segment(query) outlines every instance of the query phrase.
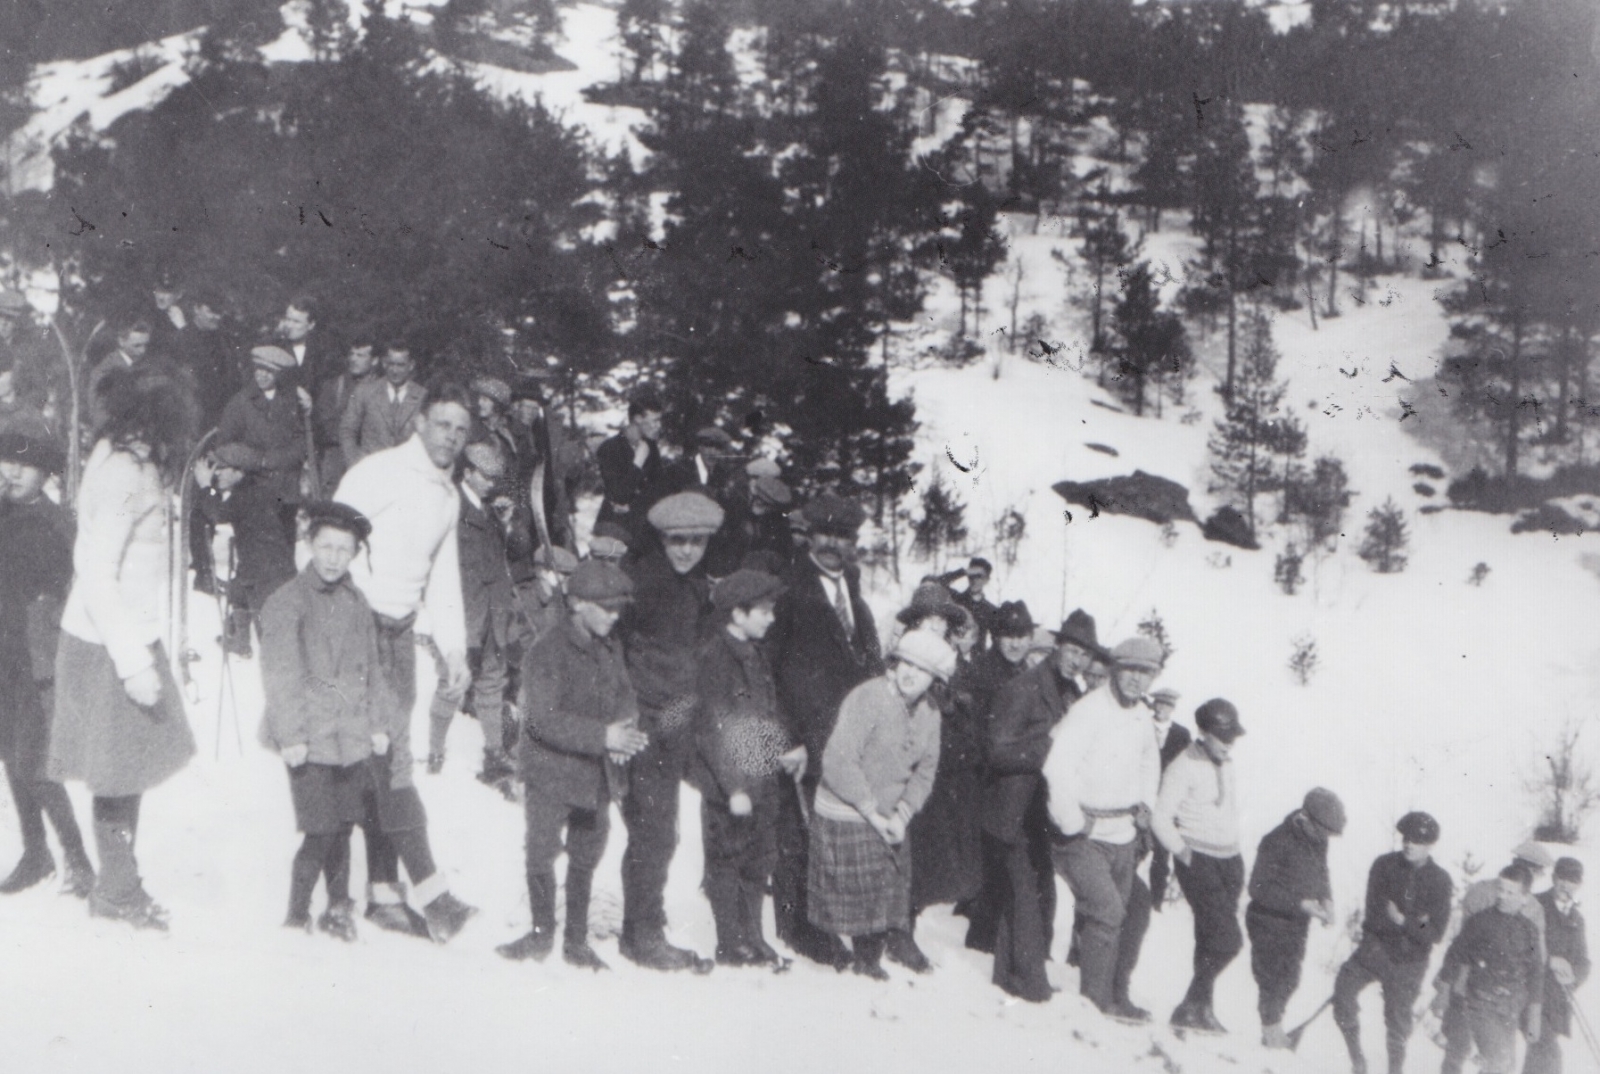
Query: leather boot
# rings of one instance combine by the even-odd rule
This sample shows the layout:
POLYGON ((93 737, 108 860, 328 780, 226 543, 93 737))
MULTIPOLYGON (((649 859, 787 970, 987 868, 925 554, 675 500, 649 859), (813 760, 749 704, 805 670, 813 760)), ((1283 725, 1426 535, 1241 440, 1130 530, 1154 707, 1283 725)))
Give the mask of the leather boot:
POLYGON ((94 868, 88 856, 80 844, 75 851, 68 851, 65 855, 65 870, 61 894, 87 900, 93 888, 96 876, 94 868))
POLYGON ((1113 1006, 1112 981, 1117 953, 1117 942, 1115 936, 1108 937, 1100 935, 1098 931, 1085 930, 1079 937, 1078 951, 1079 955, 1080 993, 1102 1010, 1109 1013, 1113 1006))
POLYGON ((887 935, 883 933, 874 933, 852 937, 852 962, 851 969, 853 973, 880 981, 890 981, 890 975, 881 965, 881 959, 886 945, 887 935))
POLYGON ((163 930, 168 928, 166 911, 152 900, 142 888, 133 849, 135 834, 132 827, 123 822, 96 820, 94 826, 96 843, 102 868, 89 899, 90 916, 126 921, 137 928, 163 930))
POLYGON ((918 974, 931 973, 932 965, 924 953, 916 943, 912 932, 908 929, 895 929, 888 932, 886 943, 886 954, 890 961, 900 965, 918 974))
POLYGON ((0 881, 0 894, 17 894, 32 887, 54 874, 56 870, 56 864, 53 856, 45 846, 27 848, 11 872, 4 881, 0 881))

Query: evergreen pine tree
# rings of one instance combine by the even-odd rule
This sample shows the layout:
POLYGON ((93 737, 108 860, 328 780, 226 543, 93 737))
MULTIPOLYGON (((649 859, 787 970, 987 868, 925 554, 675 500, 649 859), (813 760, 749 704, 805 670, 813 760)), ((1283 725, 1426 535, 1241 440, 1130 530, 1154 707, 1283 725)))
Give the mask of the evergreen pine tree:
POLYGON ((1369 512, 1368 522, 1358 554, 1377 573, 1397 573, 1403 570, 1408 563, 1407 549, 1410 538, 1402 509, 1391 498, 1369 512))
POLYGON ((1256 533, 1255 497, 1277 487, 1281 474, 1272 456, 1285 388, 1275 380, 1278 354, 1272 340, 1271 322, 1258 310, 1247 318, 1235 389, 1208 442, 1213 476, 1212 491, 1223 495, 1244 513, 1253 538, 1256 533))
POLYGON ((1091 277, 1091 289, 1088 295, 1091 317, 1090 351, 1097 353, 1104 349, 1106 341, 1102 326, 1103 299, 1106 280, 1128 264, 1138 252, 1138 243, 1131 243, 1122 225, 1120 214, 1115 211, 1106 212, 1085 206, 1079 210, 1079 226, 1084 238, 1078 252, 1087 266, 1091 277))
POLYGON ((1153 379, 1159 385, 1165 377, 1182 377, 1192 360, 1183 323, 1174 312, 1160 310, 1158 295, 1147 262, 1141 262, 1130 271, 1122 273, 1122 294, 1113 312, 1113 323, 1117 341, 1110 353, 1118 374, 1116 385, 1120 395, 1132 403, 1136 415, 1143 416, 1148 385, 1153 379))
POLYGON ((947 551, 959 548, 967 538, 968 530, 965 521, 965 506, 945 482, 941 471, 936 469, 921 498, 921 515, 913 524, 913 548, 922 555, 932 559, 947 551))

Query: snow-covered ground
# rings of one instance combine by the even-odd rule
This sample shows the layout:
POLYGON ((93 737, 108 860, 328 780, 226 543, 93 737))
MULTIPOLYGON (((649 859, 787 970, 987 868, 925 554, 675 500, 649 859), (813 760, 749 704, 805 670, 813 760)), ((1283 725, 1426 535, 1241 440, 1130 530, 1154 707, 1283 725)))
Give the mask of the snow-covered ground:
MULTIPOLYGON (((1210 695, 1235 700, 1250 732, 1237 749, 1245 838, 1250 846, 1318 783, 1340 792, 1352 818, 1331 856, 1340 914, 1358 907, 1369 860, 1393 845, 1392 820, 1410 807, 1431 810, 1444 825, 1437 857, 1460 880, 1468 856, 1492 871, 1530 830, 1536 813, 1524 785, 1563 722, 1589 716, 1600 682, 1597 644, 1576 613, 1596 587, 1579 540, 1510 535, 1506 519, 1452 512, 1421 516, 1409 465, 1439 461, 1409 435, 1400 410, 1416 380, 1430 372, 1446 333, 1430 282, 1394 276, 1313 332, 1305 311, 1280 317, 1274 326, 1290 400, 1309 428, 1312 454, 1338 454, 1357 493, 1337 552, 1307 565, 1308 586, 1291 598, 1272 585, 1273 544, 1256 553, 1205 542, 1184 524, 1170 548, 1151 524, 1066 509, 1050 484, 1145 470, 1186 484, 1201 515, 1210 512, 1203 448, 1216 412, 1214 340, 1185 406, 1143 420, 1094 404, 1110 400, 1076 369, 1084 348, 1080 311, 1065 308, 1064 277, 1049 251, 1076 247, 1058 225, 1014 221, 1013 255, 1026 263, 1019 320, 1039 312, 1063 348, 1047 363, 1000 351, 966 369, 901 367, 893 383, 918 401, 918 460, 942 470, 966 502, 973 552, 991 552, 992 521, 1013 507, 1028 521, 1015 566, 998 562, 994 598, 1024 598, 1042 622, 1082 605, 1097 617, 1102 639, 1119 640, 1157 609, 1177 650, 1161 682, 1183 691, 1185 713, 1210 695), (1409 510, 1411 565, 1400 575, 1373 575, 1354 554, 1367 509, 1391 496, 1409 510), (1314 638, 1321 666, 1305 687, 1285 667, 1298 637, 1314 638), (1491 569, 1481 587, 1466 584, 1477 562, 1491 569)), ((261 698, 254 662, 234 662, 227 695, 215 644, 204 644, 193 720, 201 755, 146 800, 139 850, 149 888, 174 914, 171 934, 149 935, 97 921, 47 886, 0 901, 0 1011, 5 1011, 4 1070, 153 1072, 456 1071, 509 1062, 541 1070, 724 1070, 752 1066, 778 1071, 1069 1069, 1076 1072, 1344 1072, 1344 1048, 1326 1015, 1294 1056, 1260 1050, 1247 956, 1219 984, 1217 1014, 1235 1033, 1222 1040, 1178 1040, 1165 1028, 1109 1025, 1076 997, 1076 971, 1051 963, 1061 994, 1044 1007, 1012 1001, 989 985, 989 960, 961 948, 962 922, 941 909, 925 915, 918 932, 938 971, 881 985, 799 963, 786 975, 719 969, 707 978, 656 975, 625 963, 610 938, 596 944, 614 970, 600 977, 562 965, 507 965, 491 949, 527 927, 519 811, 473 780, 480 743, 475 722, 459 720, 444 773, 419 777, 436 853, 459 895, 483 911, 448 948, 365 930, 355 946, 280 930, 295 834, 281 763, 254 743, 261 698)), ((581 85, 614 77, 609 7, 565 7, 568 55, 580 72, 496 76, 507 91, 539 93, 610 146, 631 145, 626 112, 582 103, 581 85)), ((1188 981, 1190 917, 1181 903, 1156 917, 1132 992, 1163 1021, 1188 981)), ((686 788, 667 904, 676 940, 710 953, 711 914, 697 888, 701 861, 697 800, 686 788)), ((1291 1023, 1322 1001, 1349 941, 1335 930, 1315 930, 1291 1023)), ((953 321, 953 294, 941 290, 901 341, 907 356, 942 342, 953 321)), ((598 880, 596 924, 615 923, 624 832, 618 818, 598 880)), ((1145 255, 1180 276, 1194 240, 1173 229, 1146 238, 1145 255)), ((885 624, 924 564, 909 564, 898 592, 882 578, 872 600, 885 624)), ((1000 324, 1011 286, 997 275, 986 292, 985 333, 1000 324)), ((10 802, 0 802, 0 868, 19 852, 10 802)), ((1377 995, 1364 1001, 1369 1056, 1382 1054, 1377 995)), ((1438 1050, 1415 1037, 1411 1068, 1433 1069, 1438 1050)), ((215 634, 215 609, 197 598, 198 637, 215 634)), ((426 741, 425 695, 413 725, 414 742, 426 741)), ((1065 935, 1072 900, 1063 885, 1058 935, 1065 935)), ((49 94, 63 103, 83 99, 66 83, 49 94)), ((1567 1047, 1571 1069, 1585 1069, 1577 1042, 1567 1047)), ((85 824, 88 799, 72 788, 85 824)), ((1592 986, 1585 1009, 1600 1019, 1592 986)))

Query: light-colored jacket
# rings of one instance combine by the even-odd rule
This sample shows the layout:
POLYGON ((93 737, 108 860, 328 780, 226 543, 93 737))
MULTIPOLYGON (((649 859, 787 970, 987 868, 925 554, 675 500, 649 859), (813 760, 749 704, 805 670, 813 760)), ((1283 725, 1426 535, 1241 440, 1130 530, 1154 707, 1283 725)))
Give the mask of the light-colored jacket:
POLYGON ((845 697, 823 754, 820 785, 816 801, 816 810, 835 819, 862 821, 873 812, 889 817, 902 805, 908 819, 923 807, 931 791, 936 773, 940 746, 940 718, 937 710, 925 697, 910 711, 885 675, 862 682, 845 697))
POLYGON ((442 653, 465 654, 467 645, 457 534, 460 498, 450 472, 435 466, 415 433, 401 445, 364 457, 347 471, 334 498, 360 510, 373 524, 368 548, 352 561, 351 577, 375 612, 397 620, 416 614, 415 632, 432 637, 442 653))
POLYGON ((346 405, 339 426, 339 438, 347 467, 369 455, 404 443, 412 434, 412 424, 424 400, 425 390, 414 382, 408 382, 401 390, 399 404, 391 403, 388 382, 380 377, 362 384, 355 388, 346 405))
POLYGON ((1152 814, 1151 828, 1163 846, 1176 856, 1187 848, 1217 858, 1230 858, 1240 854, 1237 793, 1234 767, 1231 760, 1217 765, 1200 741, 1196 741, 1174 759, 1163 774, 1158 798, 1152 814))
POLYGON ((1049 790, 1049 813, 1063 835, 1076 835, 1092 825, 1092 838, 1119 846, 1133 841, 1137 831, 1130 812, 1135 805, 1153 806, 1159 789, 1160 761, 1147 710, 1140 704, 1124 709, 1118 701, 1110 683, 1078 700, 1052 731, 1050 750, 1042 770, 1049 790))
POLYGON ((163 638, 167 623, 171 560, 168 521, 173 502, 154 463, 142 461, 127 450, 115 450, 104 438, 94 446, 84 470, 77 500, 78 529, 73 551, 74 580, 62 615, 61 629, 86 642, 105 647, 122 679, 154 666, 150 646, 163 638))

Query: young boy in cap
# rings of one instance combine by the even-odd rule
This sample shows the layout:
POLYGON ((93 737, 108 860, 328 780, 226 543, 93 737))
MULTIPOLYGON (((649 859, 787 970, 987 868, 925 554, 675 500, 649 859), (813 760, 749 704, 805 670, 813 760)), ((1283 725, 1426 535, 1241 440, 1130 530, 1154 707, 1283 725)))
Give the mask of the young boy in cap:
POLYGON ((1151 830, 1175 860, 1176 877, 1193 913, 1195 942, 1193 975, 1185 997, 1170 1019, 1173 1027, 1217 1033, 1226 1032, 1212 1011, 1215 980, 1242 948, 1237 906, 1244 882, 1244 867, 1239 845, 1238 797, 1231 748, 1244 731, 1235 706, 1223 698, 1212 698, 1195 710, 1200 738, 1173 761, 1162 776, 1160 790, 1151 818, 1151 830))
POLYGON ((1299 984, 1310 921, 1315 917, 1325 928, 1335 921, 1327 859, 1329 838, 1342 834, 1347 819, 1341 800, 1331 791, 1319 787, 1307 792, 1302 804, 1261 840, 1250 876, 1246 926, 1251 945, 1251 969, 1258 988, 1258 1009, 1263 1028, 1263 1046, 1281 1050, 1293 1046, 1281 1025, 1287 1005, 1299 984))
POLYGON ((44 496, 43 487, 51 474, 61 472, 65 459, 56 444, 17 432, 0 433, 0 550, 0 739, 0 752, 21 830, 24 852, 0 887, 0 894, 13 894, 30 888, 55 872, 55 862, 46 840, 45 817, 55 830, 65 861, 64 892, 81 898, 89 896, 95 877, 68 794, 60 783, 50 780, 46 774, 54 699, 55 653, 61 615, 72 578, 73 523, 67 512, 44 496))
MULTIPOLYGON (((498 484, 507 474, 506 454, 492 441, 478 441, 465 447, 456 535, 467 636, 472 706, 483 733, 483 759, 479 780, 514 800, 513 766, 504 749, 503 722, 509 671, 507 653, 520 641, 521 629, 507 554, 507 527, 490 505, 498 484)), ((447 733, 455 713, 465 696, 465 690, 453 690, 443 677, 430 706, 430 737, 427 770, 436 774, 443 766, 447 733)))
POLYGON ((389 752, 389 704, 378 669, 378 637, 370 606, 349 578, 349 565, 370 535, 370 524, 358 511, 341 503, 323 502, 307 506, 311 559, 305 569, 268 598, 261 613, 263 683, 266 701, 259 739, 286 763, 297 825, 305 837, 293 861, 286 927, 311 930, 310 904, 319 874, 325 878, 328 904, 316 927, 346 942, 356 939, 353 903, 349 894, 350 835, 362 817, 368 758, 389 752))
POLYGON ((1149 1014, 1113 992, 1121 933, 1133 884, 1140 830, 1148 827, 1149 810, 1156 799, 1160 780, 1159 754, 1141 703, 1162 665, 1165 654, 1156 642, 1138 635, 1119 644, 1111 653, 1112 672, 1106 689, 1093 691, 1075 705, 1071 718, 1056 725, 1043 771, 1049 794, 1049 814, 1056 827, 1053 854, 1057 870, 1067 879, 1083 921, 1080 937, 1080 991, 1104 1013, 1124 1021, 1148 1021, 1149 1014))
POLYGON ((738 966, 783 964, 762 934, 762 902, 776 857, 776 815, 784 774, 797 775, 804 766, 805 755, 791 740, 778 714, 775 683, 760 644, 774 620, 774 604, 782 589, 781 580, 762 571, 738 570, 716 585, 711 596, 720 626, 699 650, 695 782, 702 793, 702 828, 705 862, 703 886, 712 907, 717 931, 717 963, 738 966))
MULTIPOLYGON (((1500 886, 1497 879, 1486 878, 1470 884, 1464 893, 1461 902, 1461 923, 1474 914, 1493 908, 1499 902, 1500 886)), ((1513 851, 1513 861, 1521 863, 1528 868, 1531 878, 1536 882, 1554 864, 1551 855, 1537 842, 1530 840, 1518 845, 1513 851)), ((1521 912, 1534 926, 1538 934, 1541 952, 1545 946, 1545 912, 1539 901, 1531 895, 1523 903, 1521 912)))
POLYGON ((1446 1043, 1442 1074, 1459 1074, 1475 1045, 1482 1074, 1513 1074, 1516 1032, 1520 1020, 1531 1045, 1542 1037, 1542 1004, 1546 970, 1540 942, 1532 923, 1521 910, 1530 897, 1532 874, 1524 862, 1516 861, 1502 869, 1496 881, 1498 892, 1494 907, 1469 916, 1447 950, 1436 983, 1437 992, 1432 1008, 1442 1019, 1446 1043))
MULTIPOLYGON (((1174 720, 1174 714, 1180 695, 1176 690, 1163 687, 1153 691, 1147 700, 1152 712, 1153 727, 1164 773, 1173 761, 1192 744, 1192 735, 1188 728, 1174 720)), ((1159 911, 1164 904, 1167 882, 1171 875, 1170 854, 1156 841, 1152 855, 1149 876, 1149 899, 1152 910, 1159 911)))
POLYGON ((232 554, 227 572, 228 616, 224 623, 223 645, 227 652, 246 657, 252 653, 251 632, 268 597, 296 573, 294 543, 281 525, 280 500, 259 475, 264 460, 260 452, 244 443, 223 443, 195 464, 194 477, 201 490, 195 501, 196 515, 201 519, 207 547, 214 549, 217 530, 226 525, 231 535, 232 554))
POLYGON ((1573 990, 1585 983, 1590 971, 1585 922, 1575 901, 1583 882, 1584 870, 1582 862, 1572 857, 1562 857, 1555 862, 1552 887, 1535 897, 1544 909, 1548 955, 1544 987, 1542 1027, 1537 1040, 1530 1040, 1523 1074, 1561 1074, 1560 1037, 1571 1035, 1573 990))
POLYGON ((638 728, 638 704, 613 629, 633 595, 633 583, 617 566, 588 560, 578 565, 566 589, 570 610, 564 624, 540 638, 524 656, 521 697, 524 718, 517 756, 524 789, 526 877, 533 928, 524 936, 495 950, 505 958, 543 960, 554 947, 556 882, 553 863, 564 847, 567 853, 564 958, 572 965, 597 970, 608 968, 588 944, 588 909, 593 873, 604 852, 608 834, 610 802, 624 793, 625 776, 619 769, 647 745, 647 736, 638 728))
POLYGON ((697 698, 696 650, 704 636, 710 610, 709 585, 701 565, 709 539, 723 521, 723 509, 702 492, 686 491, 663 498, 648 510, 647 520, 660 537, 661 547, 634 561, 628 569, 635 586, 635 599, 621 627, 623 646, 649 744, 628 768, 629 793, 621 810, 629 834, 623 862, 624 914, 621 953, 634 962, 653 969, 710 971, 711 962, 667 942, 664 893, 677 839, 679 785, 687 770, 697 698))
POLYGON ((1377 857, 1369 872, 1361 943, 1336 977, 1333 1007, 1334 1019, 1346 1041, 1354 1074, 1366 1074, 1367 1068, 1360 1040, 1359 993, 1376 979, 1380 983, 1383 996, 1389 1074, 1401 1074, 1413 1020, 1412 1009, 1421 988, 1433 947, 1443 938, 1450 919, 1453 886, 1447 873, 1430 858, 1440 833, 1438 822, 1428 813, 1413 811, 1403 816, 1396 826, 1403 840, 1402 849, 1377 857))

